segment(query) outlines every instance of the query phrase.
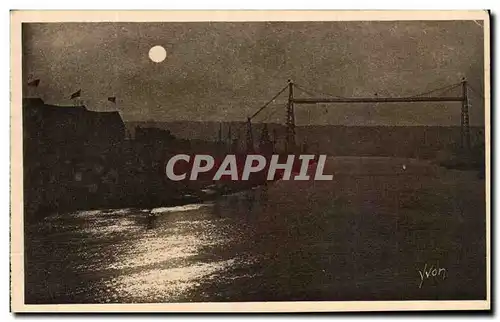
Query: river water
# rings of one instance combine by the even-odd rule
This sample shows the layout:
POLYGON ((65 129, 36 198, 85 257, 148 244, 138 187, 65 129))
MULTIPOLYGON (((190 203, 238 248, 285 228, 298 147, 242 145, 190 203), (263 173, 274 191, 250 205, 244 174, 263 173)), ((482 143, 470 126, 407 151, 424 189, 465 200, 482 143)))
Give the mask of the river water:
POLYGON ((419 161, 381 158, 339 158, 328 163, 335 179, 330 182, 315 182, 281 181, 236 194, 224 196, 208 203, 150 209, 122 209, 82 211, 71 213, 55 213, 38 222, 27 225, 25 234, 26 262, 26 303, 118 303, 224 301, 460 299, 484 299, 485 291, 484 181, 478 179, 471 173, 446 170, 419 161), (419 272, 433 265, 444 269, 448 275, 421 280, 419 272))

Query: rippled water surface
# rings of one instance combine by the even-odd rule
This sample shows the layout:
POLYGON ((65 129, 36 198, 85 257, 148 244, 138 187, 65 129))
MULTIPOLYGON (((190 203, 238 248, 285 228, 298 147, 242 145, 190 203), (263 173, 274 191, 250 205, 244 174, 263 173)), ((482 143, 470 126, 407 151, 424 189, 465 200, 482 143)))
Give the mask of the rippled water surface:
POLYGON ((271 185, 220 198, 210 203, 148 209, 93 210, 51 215, 26 227, 26 303, 103 303, 126 302, 234 301, 310 300, 482 299, 485 295, 484 280, 484 182, 474 178, 473 174, 436 169, 427 164, 406 161, 404 171, 399 160, 362 159, 338 159, 333 165, 334 182, 276 182, 271 185), (449 272, 446 280, 428 280, 421 288, 418 268, 438 262, 449 272))

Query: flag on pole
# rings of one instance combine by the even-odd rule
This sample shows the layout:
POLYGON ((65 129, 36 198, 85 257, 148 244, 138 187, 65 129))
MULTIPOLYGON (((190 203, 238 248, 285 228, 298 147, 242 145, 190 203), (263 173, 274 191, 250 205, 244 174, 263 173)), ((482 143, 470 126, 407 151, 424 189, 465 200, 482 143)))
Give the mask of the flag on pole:
POLYGON ((76 92, 72 94, 71 95, 70 99, 72 99, 77 98, 81 96, 81 89, 76 92))
POLYGON ((116 97, 108 97, 108 101, 109 101, 116 104, 116 97))
POLYGON ((40 83, 40 79, 35 79, 37 80, 34 80, 30 82, 29 81, 27 85, 30 86, 34 87, 38 87, 39 83, 40 83))

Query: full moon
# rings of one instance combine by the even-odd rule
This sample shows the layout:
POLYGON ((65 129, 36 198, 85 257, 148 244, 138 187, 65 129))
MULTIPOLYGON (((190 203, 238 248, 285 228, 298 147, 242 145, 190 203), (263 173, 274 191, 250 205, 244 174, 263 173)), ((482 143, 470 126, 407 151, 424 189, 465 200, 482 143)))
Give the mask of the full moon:
POLYGON ((154 62, 159 63, 165 60, 167 54, 165 48, 161 46, 158 45, 153 47, 149 50, 149 58, 154 62))

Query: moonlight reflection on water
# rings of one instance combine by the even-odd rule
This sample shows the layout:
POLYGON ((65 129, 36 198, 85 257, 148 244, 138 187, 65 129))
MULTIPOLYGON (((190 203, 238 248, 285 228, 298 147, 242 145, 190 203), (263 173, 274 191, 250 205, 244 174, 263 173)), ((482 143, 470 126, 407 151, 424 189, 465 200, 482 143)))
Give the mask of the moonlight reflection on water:
POLYGON ((419 161, 377 158, 336 158, 328 171, 336 174, 333 181, 314 182, 282 181, 233 195, 220 197, 213 203, 149 209, 127 209, 84 211, 67 214, 54 214, 27 227, 26 303, 119 303, 226 301, 367 300, 432 299, 478 299, 485 295, 484 287, 472 281, 484 280, 485 257, 484 218, 475 214, 484 212, 484 181, 478 180, 473 173, 450 171, 419 161), (447 271, 447 278, 434 285, 429 281, 421 288, 417 269, 427 262, 437 262, 447 271))

